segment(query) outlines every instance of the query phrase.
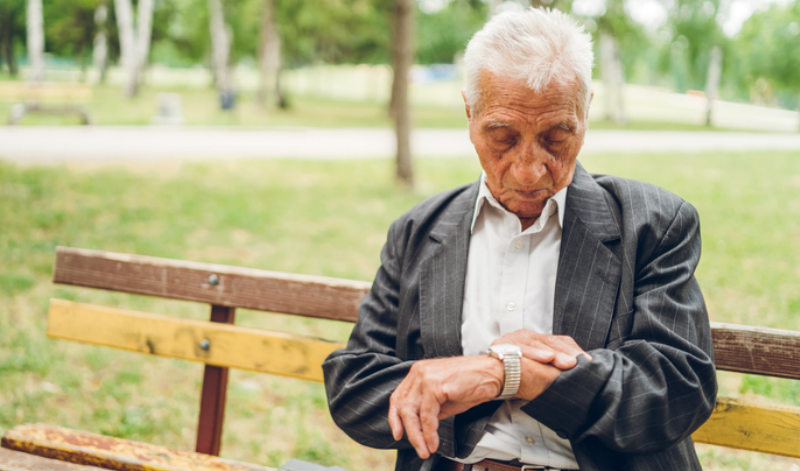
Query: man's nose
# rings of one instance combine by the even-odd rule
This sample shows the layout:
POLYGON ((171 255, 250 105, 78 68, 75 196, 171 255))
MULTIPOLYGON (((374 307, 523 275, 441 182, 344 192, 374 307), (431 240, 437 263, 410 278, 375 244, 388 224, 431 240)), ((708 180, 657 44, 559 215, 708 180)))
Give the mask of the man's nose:
POLYGON ((535 142, 524 147, 523 151, 519 153, 512 167, 513 172, 516 180, 520 185, 527 186, 535 186, 547 172, 545 151, 535 142))

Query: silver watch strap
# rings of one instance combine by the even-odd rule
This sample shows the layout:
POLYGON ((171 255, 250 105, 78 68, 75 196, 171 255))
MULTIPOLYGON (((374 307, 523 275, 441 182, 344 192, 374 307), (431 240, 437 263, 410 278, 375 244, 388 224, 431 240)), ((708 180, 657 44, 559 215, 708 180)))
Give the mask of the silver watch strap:
POLYGON ((509 355, 505 355, 502 359, 504 367, 504 381, 503 388, 498 398, 502 400, 509 399, 515 396, 519 390, 521 379, 521 362, 519 356, 509 355))

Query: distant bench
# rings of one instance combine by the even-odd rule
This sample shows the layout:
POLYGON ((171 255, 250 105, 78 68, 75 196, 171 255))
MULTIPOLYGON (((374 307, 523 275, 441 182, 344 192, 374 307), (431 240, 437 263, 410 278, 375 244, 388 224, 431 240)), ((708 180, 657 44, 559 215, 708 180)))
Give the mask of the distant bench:
POLYGON ((90 124, 90 117, 87 107, 92 95, 92 89, 88 85, 75 83, 41 82, 22 83, 18 82, 0 82, 0 98, 12 103, 8 124, 13 125, 18 124, 24 116, 30 113, 53 114, 73 114, 78 116, 82 124, 86 125, 90 124))
MULTIPOLYGON (((125 254, 61 247, 56 250, 54 282, 72 285, 210 304, 210 322, 200 321, 54 299, 50 303, 47 333, 51 337, 206 363, 195 452, 182 451, 43 424, 24 424, 6 432, 1 445, 9 450, 0 453, 0 471, 4 454, 24 452, 26 459, 43 459, 41 467, 23 469, 52 469, 52 460, 123 470, 265 470, 259 466, 216 458, 220 450, 229 367, 317 381, 322 381, 321 361, 340 344, 233 325, 236 307, 315 318, 355 322, 359 303, 370 287, 366 282, 277 272, 125 254)), ((800 409, 720 397, 711 419, 692 436, 698 442, 800 458, 800 409)), ((712 327, 717 369, 800 380, 800 332, 715 323, 712 327)))

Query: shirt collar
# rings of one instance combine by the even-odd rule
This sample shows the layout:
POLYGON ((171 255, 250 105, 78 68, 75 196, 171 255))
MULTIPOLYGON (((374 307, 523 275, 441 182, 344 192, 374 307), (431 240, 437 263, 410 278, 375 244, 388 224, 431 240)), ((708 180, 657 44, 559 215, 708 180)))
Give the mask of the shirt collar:
MULTIPOLYGON (((472 232, 479 216, 485 204, 489 204, 494 207, 507 213, 509 212, 493 196, 486 183, 486 177, 485 172, 482 172, 480 177, 478 193, 470 228, 470 232, 472 232)), ((549 198, 546 203, 542 214, 552 214, 554 205, 558 215, 559 226, 563 227, 566 198, 568 187, 565 187, 549 198)))

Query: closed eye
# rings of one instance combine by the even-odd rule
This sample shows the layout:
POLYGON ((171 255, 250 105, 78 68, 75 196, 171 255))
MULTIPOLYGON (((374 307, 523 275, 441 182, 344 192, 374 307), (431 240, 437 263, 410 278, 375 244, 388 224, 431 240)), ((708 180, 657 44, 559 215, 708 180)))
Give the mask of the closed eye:
POLYGON ((541 137, 540 141, 542 145, 550 150, 556 149, 568 139, 572 134, 571 128, 570 129, 559 126, 550 129, 541 137))
POLYGON ((489 134, 493 142, 499 147, 506 148, 510 148, 516 145, 519 139, 518 133, 506 127, 497 127, 489 130, 489 134))

